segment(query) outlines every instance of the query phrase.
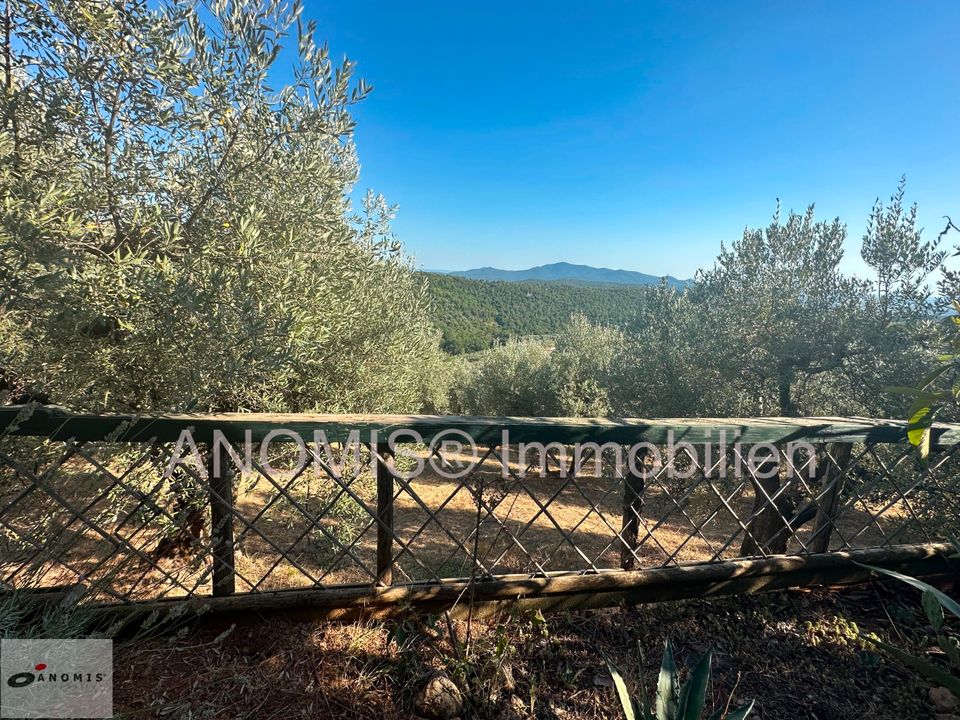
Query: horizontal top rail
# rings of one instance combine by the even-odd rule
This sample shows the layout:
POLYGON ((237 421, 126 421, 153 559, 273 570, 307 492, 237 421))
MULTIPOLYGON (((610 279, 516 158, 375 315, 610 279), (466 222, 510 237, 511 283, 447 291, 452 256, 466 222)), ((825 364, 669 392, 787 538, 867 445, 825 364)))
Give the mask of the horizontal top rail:
MULTIPOLYGON (((272 431, 289 430, 308 441, 320 430, 329 442, 348 441, 351 432, 359 430, 361 442, 369 442, 373 430, 384 441, 396 430, 414 430, 427 442, 453 429, 468 434, 477 444, 500 443, 505 429, 511 442, 609 443, 632 444, 643 442, 662 444, 669 442, 671 430, 673 442, 742 444, 803 442, 816 443, 849 443, 860 442, 893 444, 907 442, 905 421, 851 417, 676 418, 641 419, 631 418, 476 417, 425 415, 345 415, 233 413, 209 414, 99 414, 75 412, 56 406, 0 406, 0 435, 40 436, 60 440, 128 442, 176 441, 187 428, 196 442, 210 441, 217 429, 230 441, 243 442, 248 436, 254 441, 263 441, 272 431)), ((931 445, 947 447, 960 442, 960 424, 938 424, 931 429, 931 445)), ((290 436, 276 435, 271 439, 278 442, 291 441, 290 436)), ((411 441, 399 436, 398 443, 411 441)))

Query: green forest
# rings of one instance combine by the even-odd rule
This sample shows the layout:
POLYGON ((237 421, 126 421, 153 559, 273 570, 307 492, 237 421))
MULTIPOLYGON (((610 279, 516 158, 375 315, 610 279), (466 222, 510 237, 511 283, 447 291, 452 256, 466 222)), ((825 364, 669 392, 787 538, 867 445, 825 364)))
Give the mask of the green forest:
POLYGON ((425 275, 431 318, 442 334, 442 348, 453 356, 442 362, 424 407, 463 414, 651 417, 843 415, 901 417, 911 403, 910 416, 922 424, 930 421, 932 409, 949 414, 953 357, 949 352, 956 324, 947 319, 958 287, 947 240, 952 224, 938 235, 926 234, 917 226, 917 208, 906 200, 906 183, 902 180, 888 201, 878 201, 868 210, 866 229, 857 246, 868 271, 857 274, 844 271, 844 251, 853 243, 841 219, 819 220, 812 205, 802 213, 777 210, 767 227, 747 230, 730 244, 722 243, 716 260, 685 287, 588 286, 476 281, 442 275, 425 275), (934 367, 932 376, 911 390, 934 367))
MULTIPOLYGON (((745 230, 741 238, 722 244, 716 260, 685 287, 595 288, 471 282, 453 278, 428 276, 435 321, 443 332, 445 347, 457 353, 493 340, 493 347, 448 360, 440 408, 463 414, 627 416, 648 417, 846 415, 900 417, 913 400, 910 416, 928 423, 931 401, 951 398, 953 322, 946 320, 958 288, 946 239, 953 226, 928 239, 917 224, 917 207, 908 203, 903 180, 887 201, 877 201, 868 212, 866 230, 857 245, 868 271, 860 274, 844 271, 844 248, 852 244, 844 221, 817 219, 814 205, 801 212, 776 210, 767 227, 745 230), (460 340, 457 331, 480 334, 473 347, 460 340), (933 368, 937 368, 921 389, 909 390, 933 368)), ((940 403, 938 412, 949 412, 950 403, 940 403)))
POLYGON ((512 338, 556 335, 575 312, 593 322, 608 325, 625 326, 636 316, 640 302, 648 288, 636 285, 596 285, 527 281, 521 282, 476 280, 435 273, 424 273, 430 297, 432 319, 442 333, 442 349, 449 353, 456 354, 481 351, 512 338))

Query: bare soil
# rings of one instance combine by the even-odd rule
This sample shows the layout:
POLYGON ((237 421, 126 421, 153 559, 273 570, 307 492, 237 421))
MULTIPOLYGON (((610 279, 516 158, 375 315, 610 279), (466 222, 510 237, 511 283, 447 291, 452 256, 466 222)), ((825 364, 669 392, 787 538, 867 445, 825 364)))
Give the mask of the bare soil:
POLYGON ((934 719, 926 684, 888 659, 872 653, 859 638, 859 632, 872 632, 915 651, 929 651, 923 618, 916 595, 898 588, 866 586, 844 591, 796 591, 709 601, 703 600, 547 616, 513 614, 473 623, 470 651, 466 651, 466 622, 454 622, 457 649, 450 643, 446 623, 414 618, 391 622, 297 624, 277 621, 223 630, 194 630, 173 641, 164 638, 119 648, 116 655, 115 702, 117 717, 390 719, 415 718, 412 707, 419 680, 431 669, 444 669, 469 695, 463 718, 588 720, 622 718, 604 664, 604 655, 614 660, 634 687, 653 688, 664 640, 673 640, 679 665, 688 668, 710 647, 716 652, 707 706, 757 700, 752 718, 768 720, 934 719))

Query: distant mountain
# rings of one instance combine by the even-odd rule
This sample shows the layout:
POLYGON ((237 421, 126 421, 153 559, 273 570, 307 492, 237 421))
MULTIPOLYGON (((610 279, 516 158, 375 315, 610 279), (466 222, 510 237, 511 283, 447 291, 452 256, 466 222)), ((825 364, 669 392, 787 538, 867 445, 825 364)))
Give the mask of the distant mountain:
MULTIPOLYGON (((506 270, 490 267, 486 267, 462 271, 450 271, 445 274, 477 280, 498 281, 526 281, 555 282, 569 284, 615 284, 638 285, 655 285, 660 283, 661 277, 633 271, 603 268, 559 262, 520 270, 506 270)), ((666 276, 667 283, 672 286, 683 286, 691 281, 678 279, 671 276, 666 276)))

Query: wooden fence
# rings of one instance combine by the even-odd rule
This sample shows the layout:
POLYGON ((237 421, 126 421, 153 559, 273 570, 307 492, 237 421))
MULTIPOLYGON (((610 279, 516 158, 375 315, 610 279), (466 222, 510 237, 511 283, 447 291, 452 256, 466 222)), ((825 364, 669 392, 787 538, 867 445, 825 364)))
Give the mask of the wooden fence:
POLYGON ((0 580, 6 588, 71 592, 104 608, 168 609, 188 604, 225 612, 276 609, 328 615, 388 614, 411 604, 429 609, 521 600, 550 607, 578 607, 863 580, 868 572, 854 561, 927 573, 948 570, 946 541, 960 533, 958 498, 960 426, 937 426, 933 432, 933 455, 924 462, 907 443, 902 422, 854 418, 630 419, 489 418, 424 416, 194 415, 133 416, 76 414, 55 407, 0 407, 0 580))

